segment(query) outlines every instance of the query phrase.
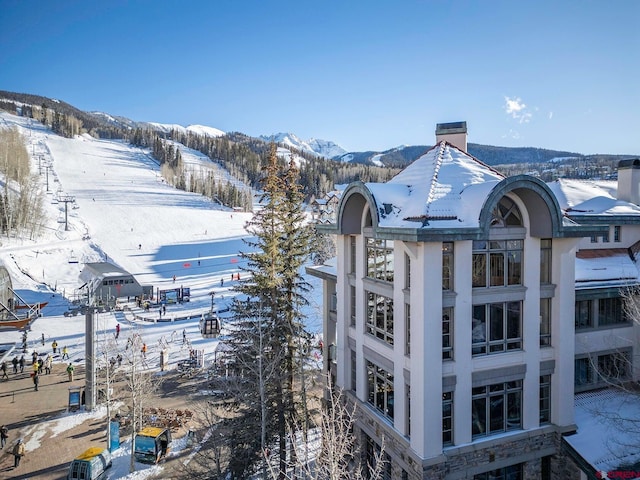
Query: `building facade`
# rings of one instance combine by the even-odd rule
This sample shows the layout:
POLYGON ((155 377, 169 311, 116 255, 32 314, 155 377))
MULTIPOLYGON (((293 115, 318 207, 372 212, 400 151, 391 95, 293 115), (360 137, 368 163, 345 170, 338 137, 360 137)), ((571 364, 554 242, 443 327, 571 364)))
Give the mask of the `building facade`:
POLYGON ((576 263, 583 246, 614 231, 602 218, 585 221, 579 215, 569 216, 550 186, 527 174, 508 178, 466 153, 466 123, 438 125, 434 147, 385 184, 354 182, 342 192, 335 224, 318 226, 322 232, 337 235, 336 267, 311 267, 307 271, 323 280, 325 368, 348 402, 357 403, 359 415, 356 428, 363 456, 369 461, 384 444, 386 478, 412 479, 505 478, 513 479, 580 478, 579 469, 564 453, 562 435, 574 432, 574 385, 583 348, 592 348, 609 328, 635 328, 616 323, 616 302, 607 301, 620 293, 612 284, 586 293, 575 288, 589 269, 576 263), (582 303, 588 296, 591 311, 605 315, 593 326, 600 332, 584 343, 576 333, 576 323, 581 321, 582 303))

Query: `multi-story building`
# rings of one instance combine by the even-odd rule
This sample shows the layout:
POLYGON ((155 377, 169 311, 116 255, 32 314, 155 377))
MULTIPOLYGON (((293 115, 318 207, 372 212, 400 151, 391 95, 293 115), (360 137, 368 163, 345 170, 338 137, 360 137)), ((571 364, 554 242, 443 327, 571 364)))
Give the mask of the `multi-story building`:
POLYGON ((636 264, 640 245, 640 159, 620 161, 617 181, 590 181, 559 180, 549 184, 568 218, 582 225, 604 225, 607 229, 601 234, 583 238, 578 245, 576 257, 575 306, 575 381, 576 393, 608 385, 611 377, 622 380, 639 378, 637 355, 638 325, 625 311, 623 299, 629 288, 639 285, 639 272, 636 264))
MULTIPOLYGON (((348 402, 357 403, 359 414, 355 427, 367 462, 384 443, 386 478, 415 479, 499 478, 528 479, 580 476, 576 465, 563 454, 562 434, 574 432, 574 374, 582 381, 582 371, 575 373, 586 350, 601 348, 599 355, 614 354, 597 341, 608 328, 634 329, 621 320, 619 294, 620 283, 586 285, 575 291, 590 267, 580 264, 580 250, 594 238, 619 237, 620 248, 633 248, 631 228, 640 240, 640 232, 622 213, 611 227, 602 219, 616 209, 586 218, 576 208, 568 216, 551 187, 533 176, 521 175, 508 178, 466 153, 466 122, 437 125, 435 146, 385 184, 352 182, 341 195, 335 224, 319 226, 320 231, 337 235, 336 267, 308 268, 308 272, 323 279, 324 303, 325 368, 348 402), (577 326, 585 309, 592 313, 592 325, 577 326)), ((611 348, 632 348, 624 340, 611 348)))

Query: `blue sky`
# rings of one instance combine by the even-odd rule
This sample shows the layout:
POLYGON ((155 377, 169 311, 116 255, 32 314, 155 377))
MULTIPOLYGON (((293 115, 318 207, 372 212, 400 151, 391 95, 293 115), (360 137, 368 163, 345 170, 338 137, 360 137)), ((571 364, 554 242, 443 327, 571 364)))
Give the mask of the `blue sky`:
POLYGON ((59 98, 83 110, 102 111, 140 121, 204 125, 254 135, 291 132, 304 139, 312 137, 335 141, 349 151, 382 150, 400 145, 433 144, 436 123, 467 120, 470 142, 506 146, 531 146, 585 153, 640 154, 640 96, 639 92, 640 36, 637 32, 640 1, 382 1, 230 0, 208 1, 122 0, 94 1, 0 0, 0 89, 59 98))

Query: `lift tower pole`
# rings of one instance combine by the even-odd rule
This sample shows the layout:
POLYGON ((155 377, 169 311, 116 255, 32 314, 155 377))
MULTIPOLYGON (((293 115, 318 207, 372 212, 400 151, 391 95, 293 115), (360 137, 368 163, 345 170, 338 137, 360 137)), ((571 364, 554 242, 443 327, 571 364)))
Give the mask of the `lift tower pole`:
POLYGON ((68 203, 72 203, 76 201, 74 196, 66 195, 59 195, 58 198, 58 202, 64 202, 65 206, 65 231, 69 230, 68 229, 68 203))

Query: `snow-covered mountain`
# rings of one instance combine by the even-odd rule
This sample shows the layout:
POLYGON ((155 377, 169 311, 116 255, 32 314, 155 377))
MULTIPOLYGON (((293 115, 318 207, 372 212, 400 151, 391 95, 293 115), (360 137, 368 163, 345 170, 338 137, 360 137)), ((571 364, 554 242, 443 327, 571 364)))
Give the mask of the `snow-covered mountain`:
POLYGON ((290 133, 279 133, 271 135, 263 135, 258 138, 268 142, 273 142, 287 146, 322 157, 329 158, 337 157, 347 153, 342 147, 331 141, 312 138, 308 140, 303 140, 299 138, 294 134, 290 133))
POLYGON ((149 125, 156 129, 165 133, 171 132, 172 130, 179 131, 185 134, 189 132, 199 135, 214 137, 219 137, 225 135, 225 132, 216 128, 202 125, 191 125, 186 127, 176 124, 165 124, 152 122, 148 122, 149 125))

